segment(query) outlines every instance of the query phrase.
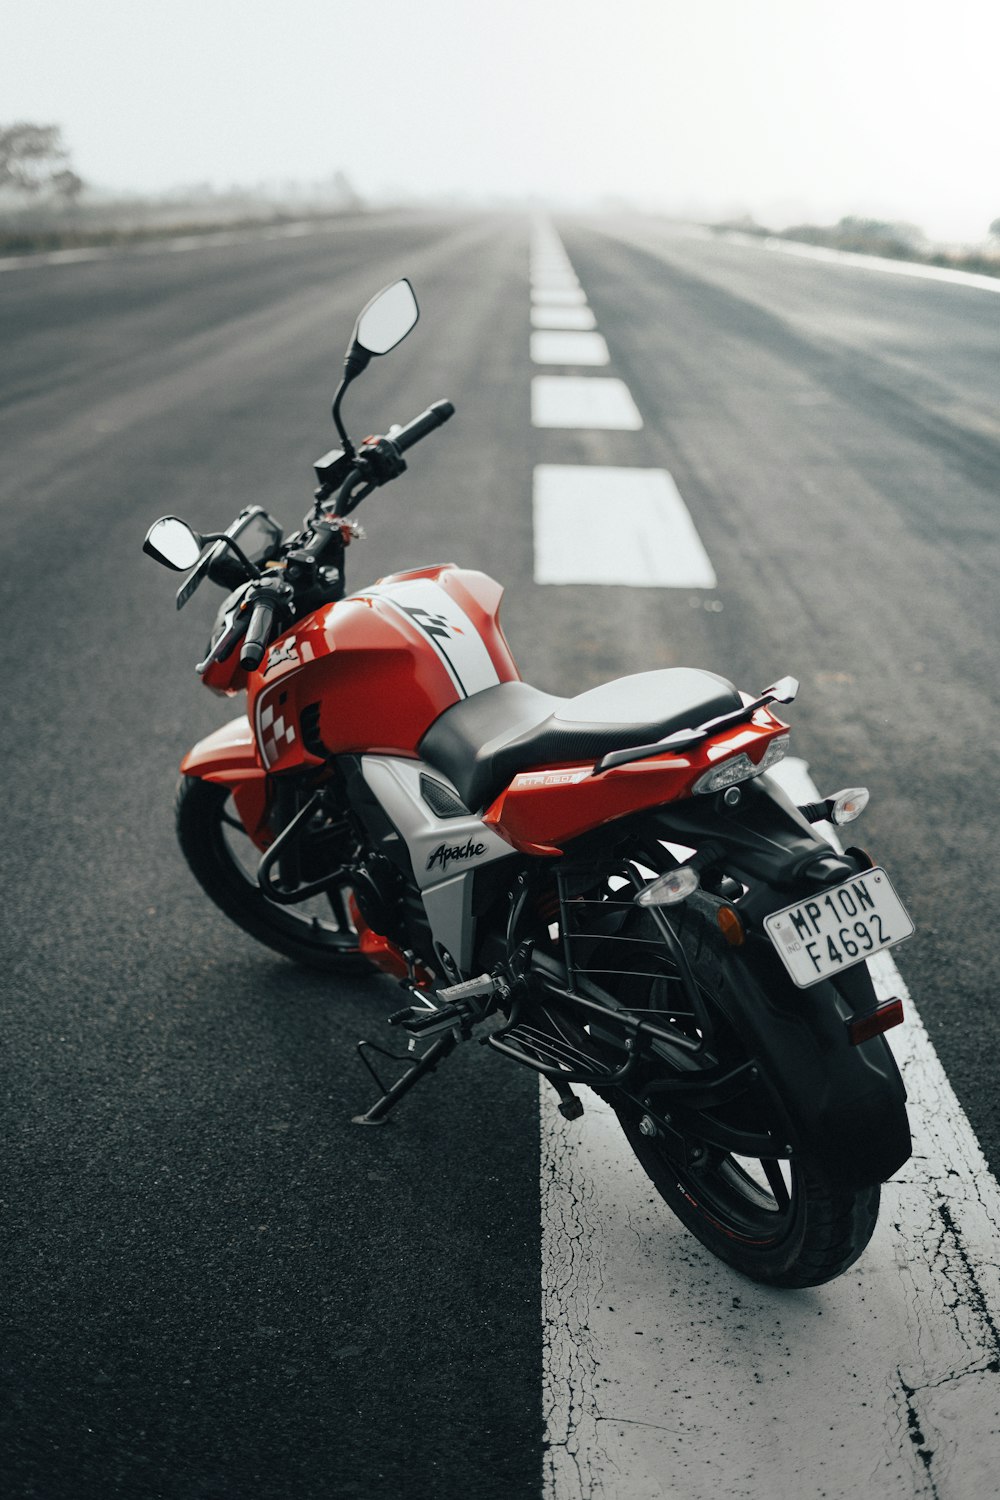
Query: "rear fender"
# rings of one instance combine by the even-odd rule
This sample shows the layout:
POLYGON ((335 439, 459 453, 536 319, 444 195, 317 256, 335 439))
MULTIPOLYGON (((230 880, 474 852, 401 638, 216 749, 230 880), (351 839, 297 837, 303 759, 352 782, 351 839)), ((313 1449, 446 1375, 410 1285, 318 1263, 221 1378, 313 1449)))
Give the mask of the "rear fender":
POLYGON ((237 810, 249 835, 259 847, 264 848, 271 840, 271 834, 266 825, 270 802, 270 781, 259 760, 252 731, 246 715, 241 715, 197 743, 185 756, 180 765, 181 774, 230 787, 237 810))
MULTIPOLYGON (((720 947, 714 987, 719 1004, 759 1066, 762 1078, 786 1115, 792 1149, 818 1162, 833 1180, 853 1190, 887 1180, 911 1155, 911 1141, 905 1105, 906 1091, 894 1059, 883 1035, 852 1046, 846 1023, 854 1013, 875 1007, 875 994, 866 965, 857 965, 834 982, 824 981, 805 989, 796 989, 767 939, 752 936, 743 950, 720 947)), ((715 927, 716 906, 709 897, 694 896, 691 903, 701 906, 715 927)))
POLYGON ((828 842, 808 823, 778 784, 766 774, 740 786, 741 798, 735 807, 726 806, 721 794, 687 799, 661 807, 655 815, 662 836, 703 848, 710 845, 718 854, 718 862, 727 871, 753 885, 760 883, 780 891, 789 891, 801 881, 801 871, 820 858, 834 862, 828 866, 831 883, 857 872, 854 862, 844 862, 843 874, 834 873, 839 857, 828 842))
MULTIPOLYGON (((903 1081, 883 1035, 857 1045, 851 1043, 846 1022, 875 1008, 877 1002, 867 965, 859 964, 832 979, 799 990, 792 982, 762 928, 763 918, 795 897, 851 877, 862 865, 853 854, 840 854, 808 824, 779 785, 766 775, 743 786, 740 804, 729 809, 720 797, 693 798, 661 810, 661 824, 700 847, 715 850, 718 864, 749 886, 738 906, 749 929, 745 946, 720 962, 718 975, 724 1007, 788 1114, 791 1146, 821 1162, 833 1179, 855 1188, 886 1180, 910 1157, 911 1145, 903 1081)), ((716 931, 717 902, 698 892, 690 904, 702 906, 716 931)))

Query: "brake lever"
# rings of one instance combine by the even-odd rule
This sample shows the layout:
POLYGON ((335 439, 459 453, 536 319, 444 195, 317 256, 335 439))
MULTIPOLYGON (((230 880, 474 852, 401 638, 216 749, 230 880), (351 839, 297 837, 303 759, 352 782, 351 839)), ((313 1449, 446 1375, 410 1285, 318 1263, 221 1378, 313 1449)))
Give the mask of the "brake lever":
POLYGON ((203 675, 213 663, 225 661, 243 638, 250 617, 244 613, 237 612, 232 624, 217 640, 204 660, 196 665, 195 670, 199 675, 203 675))

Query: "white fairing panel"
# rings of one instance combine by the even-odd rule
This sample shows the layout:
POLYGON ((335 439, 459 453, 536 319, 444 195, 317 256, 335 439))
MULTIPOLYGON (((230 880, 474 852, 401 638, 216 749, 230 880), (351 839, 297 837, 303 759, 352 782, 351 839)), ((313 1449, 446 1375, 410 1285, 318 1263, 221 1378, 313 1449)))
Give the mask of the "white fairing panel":
POLYGON ((457 690, 462 697, 467 697, 497 684, 500 679, 489 653, 473 622, 451 596, 435 580, 424 578, 374 586, 363 591, 364 597, 377 597, 402 613, 423 633, 447 669, 457 690))
POLYGON ((421 773, 449 789, 460 803, 459 795, 442 774, 419 761, 394 757, 363 756, 362 769, 367 784, 406 843, 435 942, 446 949, 464 973, 472 962, 473 933, 471 915, 472 874, 479 868, 514 854, 515 850, 473 814, 444 819, 437 816, 423 798, 420 783, 421 773))

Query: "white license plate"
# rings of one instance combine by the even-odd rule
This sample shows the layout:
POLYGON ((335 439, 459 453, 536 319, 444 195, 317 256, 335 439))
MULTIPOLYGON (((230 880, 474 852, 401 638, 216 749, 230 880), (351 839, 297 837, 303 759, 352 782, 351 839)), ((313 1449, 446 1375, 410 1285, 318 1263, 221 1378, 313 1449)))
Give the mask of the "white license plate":
POLYGON ((807 987, 904 940, 914 932, 913 924, 883 869, 876 867, 812 897, 771 914, 763 921, 766 931, 797 987, 807 987))

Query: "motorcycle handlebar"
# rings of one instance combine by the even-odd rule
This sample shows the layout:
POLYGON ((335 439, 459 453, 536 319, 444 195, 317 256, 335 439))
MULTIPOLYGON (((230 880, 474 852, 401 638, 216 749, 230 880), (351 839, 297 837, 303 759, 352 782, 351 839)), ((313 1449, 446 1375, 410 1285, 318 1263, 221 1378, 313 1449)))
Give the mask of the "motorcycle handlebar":
POLYGON ((426 411, 392 435, 392 441, 402 453, 447 421, 454 413, 454 405, 449 401, 439 401, 430 406, 426 411))
POLYGON ((339 516, 349 514, 374 487, 394 477, 406 467, 400 460, 400 455, 448 420, 454 413, 454 405, 449 401, 439 401, 430 406, 425 412, 387 438, 369 441, 369 454, 362 451, 342 482, 332 505, 332 513, 339 516), (372 468, 380 449, 387 449, 390 462, 384 473, 372 468), (360 480, 367 480, 367 487, 356 495, 352 492, 360 480))
POLYGON ((273 617, 278 607, 278 600, 265 597, 257 600, 254 605, 241 650, 240 665, 246 671, 255 670, 260 664, 268 644, 273 617))

